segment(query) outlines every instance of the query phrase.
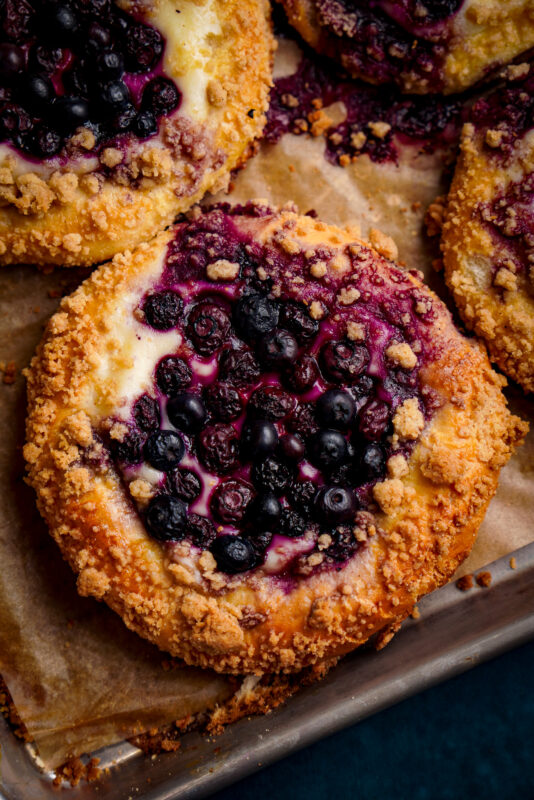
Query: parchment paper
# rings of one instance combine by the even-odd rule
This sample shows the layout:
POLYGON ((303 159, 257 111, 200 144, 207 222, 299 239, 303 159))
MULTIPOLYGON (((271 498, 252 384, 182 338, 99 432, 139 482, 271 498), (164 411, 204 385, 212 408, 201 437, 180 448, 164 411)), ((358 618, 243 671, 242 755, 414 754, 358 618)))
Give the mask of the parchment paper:
MULTIPOLYGON (((0 385, 0 668, 20 714, 48 766, 56 766, 69 755, 89 751, 136 733, 208 708, 232 695, 230 682, 212 672, 182 667, 163 669, 164 655, 127 630, 119 618, 95 601, 77 597, 73 577, 45 529, 36 510, 32 491, 23 482, 22 446, 25 405, 24 382, 19 373, 13 385, 0 385)), ((330 165, 323 156, 324 140, 287 135, 276 145, 266 145, 237 177, 229 199, 238 202, 262 196, 277 205, 294 200, 303 212, 313 208, 325 220, 337 223, 360 222, 364 233, 375 226, 394 237, 405 264, 422 269, 434 289, 448 298, 441 278, 430 266, 437 253, 434 245, 423 236, 423 216, 426 206, 444 190, 443 161, 439 156, 419 156, 413 148, 406 148, 398 165, 372 163, 366 155, 346 168, 330 165)), ((12 267, 0 272, 0 361, 15 361, 19 370, 28 363, 41 334, 43 324, 56 306, 59 292, 73 289, 86 273, 57 271, 47 276, 30 267, 12 267)), ((502 473, 500 488, 483 524, 476 546, 462 571, 472 571, 534 539, 534 433, 502 473)), ((514 388, 508 392, 514 410, 534 422, 533 403, 514 388)), ((298 51, 284 42, 277 63, 278 74, 291 71, 297 63, 298 51)))

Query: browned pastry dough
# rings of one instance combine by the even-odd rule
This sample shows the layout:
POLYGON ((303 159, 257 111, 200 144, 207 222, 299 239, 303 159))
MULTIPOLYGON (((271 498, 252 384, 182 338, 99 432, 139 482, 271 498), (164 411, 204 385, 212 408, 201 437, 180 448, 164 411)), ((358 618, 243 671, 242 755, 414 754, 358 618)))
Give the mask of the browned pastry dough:
MULTIPOLYGON (((232 673, 292 672, 346 653, 379 631, 385 644, 421 596, 446 582, 469 551, 505 463, 526 432, 526 425, 508 411, 501 389, 505 381, 492 370, 483 349, 457 332, 443 303, 423 285, 417 273, 403 272, 387 259, 396 253, 392 240, 374 231, 374 248, 362 241, 354 228, 339 229, 286 209, 277 213, 258 204, 236 212, 216 209, 195 214, 151 242, 102 266, 69 297, 51 319, 28 372, 29 415, 24 453, 40 510, 62 552, 78 576, 78 591, 108 602, 130 628, 187 662, 232 673), (171 352, 188 361, 197 379, 205 383, 227 362, 228 346, 242 348, 235 371, 253 362, 253 352, 226 330, 227 340, 213 357, 200 357, 185 333, 200 294, 231 303, 248 291, 257 292, 283 316, 285 305, 302 299, 308 328, 315 326, 316 347, 328 348, 334 336, 345 336, 342 346, 362 356, 346 374, 359 407, 359 432, 379 439, 388 461, 379 475, 358 489, 359 509, 348 523, 323 532, 313 513, 304 535, 293 529, 275 538, 251 568, 232 574, 213 546, 197 546, 181 531, 170 541, 157 540, 143 523, 153 502, 168 495, 168 477, 124 454, 141 433, 132 422, 132 406, 139 396, 158 399, 162 413, 170 404, 154 385, 154 366, 171 352), (150 297, 169 299, 170 286, 182 295, 184 307, 174 328, 159 318, 160 331, 147 324, 150 297), (380 408, 388 415, 376 434, 380 408)), ((207 492, 235 473, 206 469, 198 464, 199 440, 186 436, 186 467, 197 466, 207 492)), ((242 532, 249 542, 259 542, 254 522, 242 532)), ((307 475, 320 482, 320 471, 303 461, 307 475)), ((314 385, 328 386, 334 372, 314 385)), ((232 322, 243 329, 243 311, 232 322)), ((330 369, 321 348, 321 370, 330 369)))
POLYGON ((125 143, 96 146, 91 129, 81 126, 59 155, 39 161, 4 143, 0 143, 0 263, 25 263, 69 265, 89 265, 100 262, 155 235, 208 192, 225 188, 231 171, 243 164, 254 150, 254 141, 262 132, 268 100, 274 42, 271 31, 268 0, 143 0, 137 3, 125 0, 118 5, 159 30, 166 41, 163 57, 164 74, 174 80, 182 96, 179 108, 161 120, 158 133, 147 139, 132 138, 125 143))
POLYGON ((501 89, 488 99, 481 99, 473 111, 473 121, 464 125, 460 154, 448 200, 442 234, 445 276, 463 319, 487 344, 491 357, 506 374, 521 384, 526 391, 534 392, 534 218, 532 214, 532 199, 534 191, 534 131, 529 129, 534 83, 529 65, 510 66, 510 76, 516 76, 507 90, 501 89))
POLYGON ((490 0, 452 0, 435 10, 431 2, 396 1, 389 3, 340 0, 280 0, 292 24, 308 44, 318 51, 336 59, 353 76, 375 83, 396 82, 406 92, 422 93, 441 91, 448 93, 462 91, 483 78, 491 69, 507 63, 534 45, 534 12, 530 0, 507 3, 490 0))

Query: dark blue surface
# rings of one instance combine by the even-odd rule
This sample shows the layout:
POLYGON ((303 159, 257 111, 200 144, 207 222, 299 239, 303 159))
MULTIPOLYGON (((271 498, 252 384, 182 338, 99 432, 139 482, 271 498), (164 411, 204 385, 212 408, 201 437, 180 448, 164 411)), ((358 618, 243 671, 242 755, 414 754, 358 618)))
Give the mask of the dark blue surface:
POLYGON ((301 800, 358 798, 364 800, 464 800, 471 797, 486 800, 534 800, 534 646, 533 642, 401 703, 340 733, 330 737, 212 796, 213 800, 301 800))

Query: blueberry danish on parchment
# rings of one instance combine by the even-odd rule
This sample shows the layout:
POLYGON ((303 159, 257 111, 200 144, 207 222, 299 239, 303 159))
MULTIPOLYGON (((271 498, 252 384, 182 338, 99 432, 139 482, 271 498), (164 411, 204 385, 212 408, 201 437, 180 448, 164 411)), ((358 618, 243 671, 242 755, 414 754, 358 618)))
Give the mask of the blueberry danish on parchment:
POLYGON ((154 240, 100 268, 63 303, 49 324, 28 373, 29 409, 25 455, 40 509, 64 555, 78 575, 78 591, 105 600, 133 630, 187 662, 228 672, 292 671, 351 650, 379 631, 385 643, 421 596, 447 581, 470 549, 502 468, 527 427, 508 412, 501 388, 505 381, 492 371, 484 351, 457 332, 446 309, 415 273, 397 268, 393 240, 373 230, 369 246, 353 228, 336 228, 287 208, 279 212, 257 203, 233 209, 225 205, 193 212, 154 240))
POLYGON ((273 43, 266 0, 67 0, 5 0, 0 7, 0 263, 93 264, 150 238, 209 191, 224 187, 230 173, 251 154, 254 139, 262 133, 268 99, 273 43))
POLYGON ((376 83, 396 83, 405 91, 417 93, 462 91, 480 80, 493 68, 505 64, 534 46, 534 10, 531 0, 504 2, 497 0, 281 0, 290 22, 310 45, 320 52, 335 58, 352 76, 376 83))
POLYGON ((476 102, 463 129, 461 148, 449 197, 442 239, 446 279, 464 320, 487 344, 491 357, 505 373, 519 382, 527 392, 534 390, 534 72, 528 64, 510 66, 507 70, 508 84, 476 102))

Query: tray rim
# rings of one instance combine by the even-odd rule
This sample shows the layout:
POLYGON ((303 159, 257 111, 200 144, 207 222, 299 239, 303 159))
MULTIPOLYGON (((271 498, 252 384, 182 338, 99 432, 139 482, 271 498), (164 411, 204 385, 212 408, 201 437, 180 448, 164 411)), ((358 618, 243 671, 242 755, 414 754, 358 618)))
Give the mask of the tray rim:
MULTIPOLYGON (((478 570, 491 572, 493 580, 490 589, 475 588, 468 592, 460 592, 452 582, 420 601, 421 617, 404 624, 402 633, 379 655, 369 651, 357 651, 347 657, 321 682, 303 690, 267 716, 244 719, 232 724, 213 741, 194 733, 184 736, 184 750, 150 759, 128 744, 113 745, 98 753, 108 765, 113 764, 111 775, 103 783, 81 784, 75 788, 61 787, 74 800, 96 797, 121 800, 127 787, 120 788, 121 779, 133 775, 141 784, 146 778, 148 768, 161 767, 169 778, 142 791, 137 787, 135 797, 145 800, 183 800, 205 797, 294 752, 440 682, 459 674, 534 637, 534 602, 518 617, 516 613, 531 585, 534 600, 534 542, 478 570), (351 688, 352 662, 356 662, 361 675, 368 663, 375 672, 378 656, 383 667, 389 663, 389 673, 384 679, 382 674, 362 691, 351 688), (460 624, 462 632, 459 642, 448 636, 441 643, 438 634, 447 618, 460 624), (311 712, 306 698, 327 699, 333 692, 334 701, 316 713, 311 712), (195 749, 205 754, 196 767, 187 766, 195 749), (427 651, 436 637, 443 652, 432 655, 427 651), (409 660, 414 645, 423 652, 421 658, 409 660), (395 675, 394 661, 403 655, 403 668, 395 675), (510 603, 510 615, 499 618, 498 609, 504 612, 510 603), (510 569, 511 557, 517 560, 517 570, 510 569), (223 756, 210 755, 210 748, 222 752, 223 756), (276 735, 269 735, 276 724, 276 735)), ((17 741, 4 721, 0 728, 0 800, 36 800, 57 797, 57 789, 52 786, 50 773, 39 771, 27 745, 17 741)))

